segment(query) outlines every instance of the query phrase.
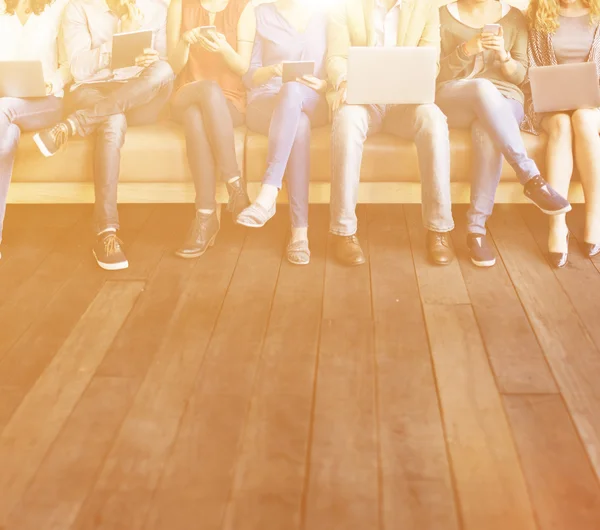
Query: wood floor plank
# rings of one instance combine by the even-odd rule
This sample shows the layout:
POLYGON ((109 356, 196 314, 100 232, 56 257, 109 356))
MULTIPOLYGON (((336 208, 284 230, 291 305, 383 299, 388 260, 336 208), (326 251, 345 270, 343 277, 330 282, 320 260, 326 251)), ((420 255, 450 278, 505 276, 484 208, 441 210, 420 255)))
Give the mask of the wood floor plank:
POLYGON ((112 444, 122 421, 122 410, 127 410, 134 396, 136 386, 133 380, 125 378, 95 377, 91 381, 42 463, 25 495, 12 512, 7 521, 6 530, 64 530, 70 528, 112 444))
MULTIPOLYGON (((584 239, 585 217, 585 204, 572 205, 572 211, 567 216, 567 222, 572 235, 576 239, 578 246, 578 250, 583 247, 584 239)), ((600 274, 600 254, 590 259, 590 260, 600 274)))
POLYGON ((83 226, 84 208, 53 208, 51 215, 46 208, 39 210, 31 206, 19 207, 17 218, 8 223, 3 235, 2 250, 2 272, 0 276, 0 307, 15 300, 24 283, 28 282, 56 246, 62 244, 62 248, 69 243, 76 244, 78 241, 70 241, 66 234, 78 224, 83 226), (46 212, 46 216, 42 217, 40 212, 46 212), (12 231, 13 221, 16 226, 12 231))
POLYGON ((119 235, 124 240, 125 249, 130 266, 125 270, 108 273, 111 279, 118 280, 148 280, 156 270, 161 260, 164 255, 172 255, 177 245, 182 241, 188 227, 188 222, 193 216, 191 205, 171 204, 154 208, 144 225, 132 239, 131 234, 131 228, 127 225, 127 219, 123 220, 123 233, 119 235))
MULTIPOLYGON (((0 433, 24 397, 59 349, 104 283, 106 276, 93 260, 89 250, 74 272, 40 315, 7 353, 0 363, 0 433)), ((148 217, 150 210, 148 205, 127 205, 122 209, 121 216, 129 228, 129 237, 134 240, 139 230, 148 217)))
POLYGON ((368 233, 366 229, 367 218, 365 206, 359 206, 357 212, 359 219, 358 231, 357 235, 367 258, 367 264, 355 267, 349 267, 338 263, 335 257, 335 241, 334 236, 330 236, 327 249, 328 260, 326 270, 323 316, 324 319, 333 319, 354 318, 358 319, 371 318, 371 304, 370 291, 363 287, 369 283, 368 250, 368 233))
POLYGON ((511 208, 498 208, 490 224, 494 239, 550 366, 559 387, 595 467, 596 475, 600 475, 600 389, 597 383, 600 379, 600 355, 585 327, 579 318, 569 298, 561 286, 520 215, 515 215, 511 208))
MULTIPOLYGON (((570 241, 569 260, 564 268, 554 270, 555 275, 567 295, 597 347, 600 348, 600 275, 591 260, 583 255, 581 248, 577 241, 570 241)), ((548 225, 547 217, 532 206, 531 208, 521 208, 520 211, 542 253, 547 253, 548 225)))
POLYGON ((383 528, 401 528, 405 530, 455 530, 459 529, 456 507, 426 331, 404 213, 401 206, 370 205, 368 209, 369 227, 369 247, 375 328, 375 349, 378 390, 379 428, 382 482, 383 528))
POLYGON ((312 530, 373 530, 381 528, 377 428, 374 365, 373 324, 371 320, 327 320, 323 322, 321 335, 309 477, 304 528, 312 530))
POLYGON ((417 205, 405 205, 404 209, 409 232, 414 262, 418 279, 421 299, 428 304, 465 304, 470 303, 469 296, 461 272, 460 266, 456 260, 445 266, 437 266, 429 262, 426 249, 426 231, 423 226, 421 215, 421 207, 417 205))
POLYGON ((262 229, 248 231, 242 252, 220 314, 170 456, 152 503, 145 530, 198 529, 198 521, 202 521, 203 530, 220 530, 232 487, 233 478, 247 419, 255 375, 271 310, 271 305, 281 263, 288 219, 282 212, 262 229))
MULTIPOLYGON (((467 233, 466 218, 466 208, 454 207, 456 228, 453 234, 454 245, 465 282, 483 340, 501 393, 557 393, 558 389, 542 351, 500 256, 497 256, 496 266, 489 268, 480 268, 473 265, 470 259, 466 242, 467 233)), ((488 240, 491 246, 495 248, 492 235, 488 233, 488 240)))
POLYGON ((535 530, 536 526, 526 486, 512 437, 471 306, 425 305, 425 315, 434 363, 446 433, 459 500, 463 530, 507 530, 535 530))
POLYGON ((225 517, 223 530, 300 530, 301 512, 306 475, 316 362, 322 311, 327 239, 327 232, 321 229, 327 224, 328 210, 322 207, 311 208, 311 223, 318 228, 309 234, 312 252, 311 265, 300 268, 283 261, 275 293, 269 325, 260 362, 247 425, 236 470, 232 495, 225 517))
POLYGON ((142 529, 156 487, 176 436, 180 422, 220 311, 239 257, 245 234, 241 229, 222 234, 217 246, 197 261, 175 310, 161 347, 155 357, 115 440, 91 493, 72 528, 86 529, 92 527, 96 530, 122 528, 130 530, 142 529))
POLYGON ((600 486, 583 446, 561 397, 556 395, 536 396, 504 396, 504 401, 529 488, 533 504, 538 518, 540 530, 596 530, 600 523, 600 486))
POLYGON ((55 296, 70 278, 73 273, 85 257, 84 248, 81 241, 87 231, 83 223, 78 223, 71 229, 65 231, 53 249, 30 277, 26 279, 10 298, 5 300, 4 304, 0 307, 0 321, 2 325, 0 329, 0 361, 19 338, 45 309, 55 296))
POLYGON ((99 293, 71 334, 13 416, 0 437, 0 525, 6 523, 6 518, 20 499, 47 451, 77 403, 143 287, 142 283, 108 282, 99 293))

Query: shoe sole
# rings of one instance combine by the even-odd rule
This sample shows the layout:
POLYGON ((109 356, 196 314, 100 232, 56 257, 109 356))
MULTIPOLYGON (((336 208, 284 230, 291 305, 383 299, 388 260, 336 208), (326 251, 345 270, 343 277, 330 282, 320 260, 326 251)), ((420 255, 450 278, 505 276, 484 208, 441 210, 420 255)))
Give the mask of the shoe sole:
POLYGON ((236 223, 241 226, 243 226, 249 228, 261 228, 265 226, 266 224, 266 222, 262 224, 254 224, 246 223, 237 219, 236 218, 236 223))
POLYGON ((119 263, 109 264, 101 262, 97 257, 93 250, 93 254, 98 266, 104 270, 111 271, 115 271, 127 269, 129 266, 128 261, 121 262, 119 263))
POLYGON ((472 263, 476 266, 482 268, 491 267, 495 265, 496 263, 496 259, 484 261, 477 261, 471 258, 472 263))
POLYGON ((571 211, 572 210, 572 206, 570 204, 560 210, 552 211, 546 210, 542 208, 534 201, 529 197, 526 195, 524 195, 527 200, 545 214, 551 216, 565 214, 571 211))
POLYGON ((53 153, 51 153, 41 139, 39 133, 36 133, 33 137, 33 139, 36 145, 44 157, 49 158, 53 156, 53 153))
POLYGON ((194 259, 202 257, 208 250, 214 246, 216 238, 216 233, 211 240, 209 242, 206 248, 202 251, 195 253, 192 254, 188 253, 186 254, 178 252, 180 251, 175 251, 174 254, 178 257, 185 259, 194 259))

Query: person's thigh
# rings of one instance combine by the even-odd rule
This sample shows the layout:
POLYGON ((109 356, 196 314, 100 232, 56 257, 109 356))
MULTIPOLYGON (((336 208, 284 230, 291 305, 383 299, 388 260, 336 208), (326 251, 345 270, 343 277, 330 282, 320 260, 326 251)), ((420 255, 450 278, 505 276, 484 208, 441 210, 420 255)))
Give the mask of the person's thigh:
POLYGON ((383 131, 409 141, 413 141, 418 130, 424 128, 432 128, 439 127, 443 121, 443 126, 447 128, 446 119, 440 108, 435 104, 424 104, 420 105, 397 105, 391 106, 386 113, 383 124, 383 131))
POLYGON ((131 125, 146 125, 154 123, 158 121, 167 103, 172 91, 172 86, 167 85, 158 93, 156 97, 146 104, 132 109, 126 114, 128 123, 131 125))
POLYGON ((67 114, 70 114, 78 110, 92 106, 101 101, 112 89, 111 83, 104 83, 106 84, 87 85, 83 85, 65 95, 65 101, 64 103, 67 114))
POLYGON ((52 125, 61 120, 62 116, 63 103, 61 98, 57 98, 53 96, 49 96, 44 98, 33 98, 29 99, 15 98, 0 98, 0 112, 4 113, 10 123, 17 125, 23 131, 32 131, 52 125))
POLYGON ((457 80, 445 84, 436 92, 436 103, 442 111, 447 117, 449 126, 453 128, 462 129, 469 129, 476 117, 468 98, 472 97, 469 84, 471 80, 457 80))
POLYGON ((265 94, 257 97, 248 105, 246 113, 246 122, 249 129, 260 134, 268 134, 272 115, 278 103, 278 94, 265 94))

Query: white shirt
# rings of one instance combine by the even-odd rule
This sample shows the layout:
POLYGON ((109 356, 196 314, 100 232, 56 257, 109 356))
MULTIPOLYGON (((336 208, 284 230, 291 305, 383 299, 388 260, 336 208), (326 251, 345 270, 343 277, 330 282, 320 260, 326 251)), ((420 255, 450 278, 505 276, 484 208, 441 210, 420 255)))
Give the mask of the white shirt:
POLYGON ((400 12, 401 12, 402 0, 397 1, 388 12, 383 0, 375 0, 375 6, 373 14, 373 19, 375 35, 375 44, 379 47, 393 47, 397 45, 398 32, 400 12))
POLYGON ((23 26, 17 15, 10 15, 6 13, 6 6, 4 1, 0 0, 0 61, 41 61, 45 81, 52 84, 53 95, 61 98, 64 94, 64 87, 70 80, 70 74, 64 51, 60 50, 59 34, 62 11, 69 0, 57 0, 51 4, 39 15, 31 14, 23 26))
MULTIPOLYGON (((88 83, 111 80, 126 80, 140 73, 141 68, 136 67, 126 68, 113 72, 108 68, 112 46, 112 36, 120 31, 121 21, 110 9, 105 0, 71 0, 65 10, 63 25, 64 40, 72 73, 76 83, 72 89, 83 83, 88 83)), ((167 0, 137 0, 136 3, 143 15, 142 29, 152 30, 154 34, 153 47, 163 59, 167 56, 166 42, 167 0)))

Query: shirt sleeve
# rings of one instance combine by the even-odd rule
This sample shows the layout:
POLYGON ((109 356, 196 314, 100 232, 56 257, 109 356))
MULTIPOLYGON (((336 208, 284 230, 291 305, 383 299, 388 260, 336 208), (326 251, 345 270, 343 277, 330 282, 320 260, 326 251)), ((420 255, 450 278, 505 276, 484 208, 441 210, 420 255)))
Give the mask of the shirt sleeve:
POLYGON ((516 63, 516 70, 510 75, 505 75, 506 80, 518 86, 522 84, 525 80, 529 63, 527 50, 528 48, 528 31, 527 24, 524 17, 521 16, 515 29, 516 31, 516 36, 509 51, 512 58, 516 63))
POLYGON ((71 80, 71 73, 64 41, 64 37, 61 29, 57 42, 57 46, 58 68, 55 74, 51 80, 54 95, 55 94, 61 92, 64 88, 71 80))
POLYGON ((69 2, 65 10, 63 22, 63 35, 67 58, 75 82, 82 82, 87 80, 103 69, 108 68, 110 61, 110 54, 112 50, 112 40, 102 43, 98 48, 92 48, 92 44, 87 17, 82 7, 75 2, 69 2))
POLYGON ((263 53, 262 42, 262 38, 257 31, 254 42, 251 56, 250 65, 246 73, 243 77, 243 81, 247 88, 251 89, 255 86, 253 80, 254 73, 263 66, 263 58, 262 60, 263 53))

